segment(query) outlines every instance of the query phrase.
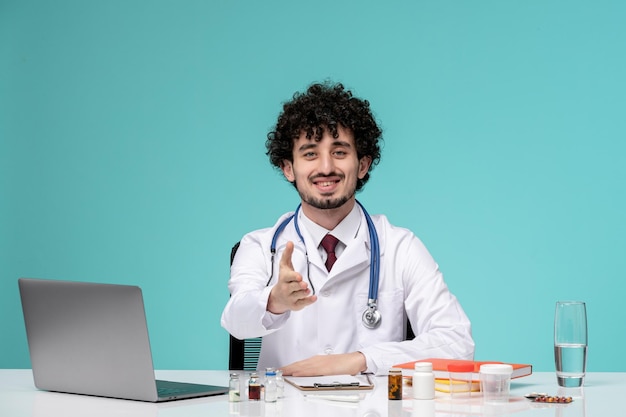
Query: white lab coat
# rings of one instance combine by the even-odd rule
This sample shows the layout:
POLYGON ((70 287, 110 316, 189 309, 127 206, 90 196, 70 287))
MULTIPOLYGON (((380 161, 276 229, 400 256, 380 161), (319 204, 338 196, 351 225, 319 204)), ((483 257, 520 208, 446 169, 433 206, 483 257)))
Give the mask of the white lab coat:
POLYGON ((266 285, 272 270, 270 244, 276 228, 290 213, 283 215, 274 227, 255 231, 244 236, 232 264, 229 285, 231 296, 222 314, 221 325, 238 339, 263 336, 258 368, 283 366, 318 354, 335 354, 359 351, 365 355, 369 372, 384 373, 395 364, 432 357, 473 359, 474 347, 469 320, 455 297, 450 293, 436 264, 422 242, 409 230, 392 226, 384 215, 372 216, 378 235, 381 250, 378 308, 382 316, 381 326, 376 329, 367 329, 362 322, 362 315, 367 306, 369 282, 370 246, 367 224, 361 211, 361 225, 353 241, 349 242, 329 273, 327 272, 317 247, 312 247, 312 239, 300 221, 301 232, 307 245, 310 279, 319 298, 315 303, 300 310, 277 315, 266 311, 268 296, 278 276, 280 258, 288 241, 294 241, 295 247, 292 262, 295 269, 307 280, 305 248, 299 238, 291 221, 279 236, 270 286, 266 285), (416 339, 404 341, 405 319, 408 315, 416 339))

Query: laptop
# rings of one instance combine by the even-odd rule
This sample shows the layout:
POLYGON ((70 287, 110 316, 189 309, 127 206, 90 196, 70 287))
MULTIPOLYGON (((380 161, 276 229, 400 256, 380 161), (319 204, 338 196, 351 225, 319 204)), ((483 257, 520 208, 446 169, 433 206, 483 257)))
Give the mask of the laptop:
POLYGON ((18 279, 35 387, 42 390, 144 401, 157 402, 224 394, 228 392, 228 387, 156 380, 154 371, 141 288, 134 286, 23 278, 18 279))

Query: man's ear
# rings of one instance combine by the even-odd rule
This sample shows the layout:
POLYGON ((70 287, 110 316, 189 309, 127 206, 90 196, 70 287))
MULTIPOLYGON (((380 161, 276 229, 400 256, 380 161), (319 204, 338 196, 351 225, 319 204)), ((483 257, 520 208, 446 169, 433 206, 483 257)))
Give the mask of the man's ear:
POLYGON ((358 177, 359 179, 363 179, 367 173, 370 167, 372 162, 372 158, 369 156, 363 156, 359 161, 359 166, 358 177))
POLYGON ((285 177, 288 181, 293 183, 295 180, 295 176, 293 170, 293 164, 291 161, 287 160, 283 160, 282 164, 281 169, 285 177))

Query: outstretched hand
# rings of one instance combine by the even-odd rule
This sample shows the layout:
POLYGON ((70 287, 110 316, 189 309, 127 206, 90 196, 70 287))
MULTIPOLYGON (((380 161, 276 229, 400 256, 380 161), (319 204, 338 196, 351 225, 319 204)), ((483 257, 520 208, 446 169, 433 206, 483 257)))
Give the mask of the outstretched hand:
POLYGON ((300 310, 316 301, 318 296, 312 295, 307 282, 305 282, 300 274, 294 270, 291 259, 294 249, 294 243, 289 240, 280 260, 278 281, 271 290, 267 305, 267 310, 275 314, 280 314, 291 310, 296 311, 300 310))

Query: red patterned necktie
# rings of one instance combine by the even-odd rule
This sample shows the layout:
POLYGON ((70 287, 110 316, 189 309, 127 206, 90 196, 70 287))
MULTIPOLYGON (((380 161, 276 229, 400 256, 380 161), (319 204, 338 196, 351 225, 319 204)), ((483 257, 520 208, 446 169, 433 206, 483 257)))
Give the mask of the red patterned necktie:
POLYGON ((328 255, 325 264, 328 271, 330 271, 333 265, 337 259, 335 253, 335 248, 339 240, 335 236, 328 234, 322 239, 321 244, 323 248, 324 248, 328 255))

